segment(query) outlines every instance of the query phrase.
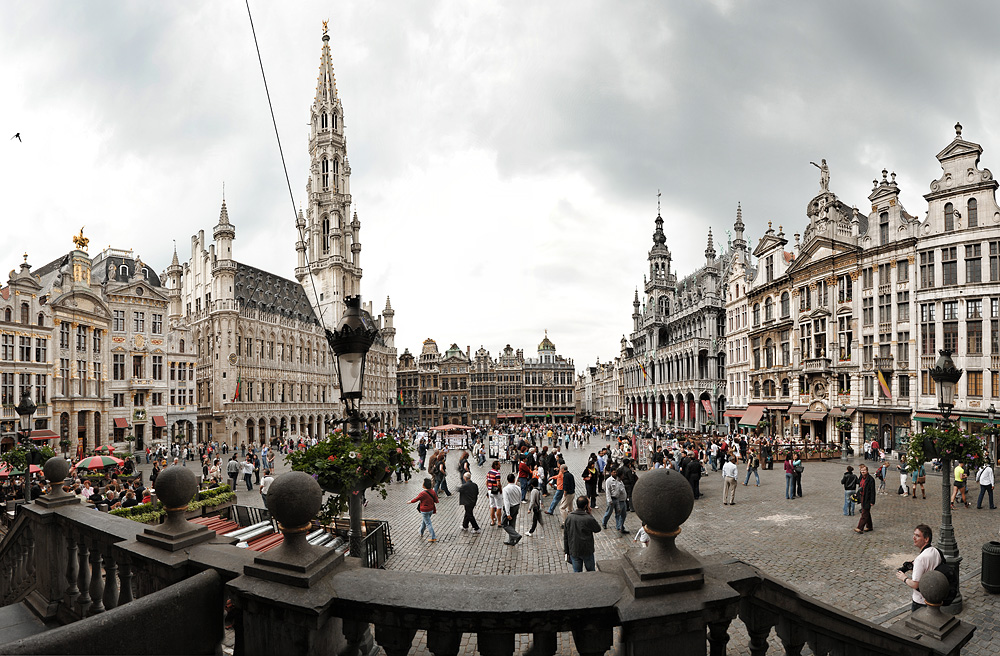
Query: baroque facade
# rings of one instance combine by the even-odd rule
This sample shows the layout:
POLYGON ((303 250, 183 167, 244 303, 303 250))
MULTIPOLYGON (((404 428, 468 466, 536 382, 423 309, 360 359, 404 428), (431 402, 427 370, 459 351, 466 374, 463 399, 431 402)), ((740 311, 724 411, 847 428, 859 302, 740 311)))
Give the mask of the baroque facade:
POLYGON ((481 347, 476 353, 471 367, 470 380, 470 420, 472 425, 481 426, 495 425, 497 418, 497 384, 496 363, 485 348, 481 347))
POLYGON ((666 426, 703 431, 718 422, 726 408, 725 383, 725 319, 724 282, 727 278, 729 255, 717 255, 709 229, 704 265, 680 281, 671 266, 671 256, 663 229, 663 220, 658 211, 653 236, 653 245, 648 254, 649 274, 644 277, 642 303, 637 290, 633 302, 633 329, 622 366, 626 417, 632 422, 644 422, 651 426, 666 426))
POLYGON ((749 403, 749 375, 750 371, 749 346, 749 310, 747 300, 749 287, 756 274, 756 269, 753 265, 748 242, 744 237, 745 226, 743 222, 741 205, 738 204, 734 232, 735 237, 731 243, 731 260, 726 285, 726 332, 727 364, 726 369, 728 406, 724 413, 725 424, 731 432, 737 429, 739 419, 744 415, 749 403))
MULTIPOLYGON (((615 423, 621 420, 622 398, 621 357, 616 357, 613 361, 602 363, 598 360, 594 365, 587 367, 577 376, 575 388, 576 412, 578 419, 591 421, 615 423)), ((623 350, 627 349, 627 341, 623 336, 622 341, 623 350)))

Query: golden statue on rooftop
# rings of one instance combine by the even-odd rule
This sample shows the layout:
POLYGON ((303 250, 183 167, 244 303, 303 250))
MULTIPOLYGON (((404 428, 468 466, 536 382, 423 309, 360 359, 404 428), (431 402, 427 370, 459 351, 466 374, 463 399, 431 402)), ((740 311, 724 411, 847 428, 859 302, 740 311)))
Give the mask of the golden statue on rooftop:
POLYGON ((85 226, 82 226, 79 235, 73 237, 73 242, 79 250, 85 250, 89 243, 89 238, 83 237, 83 230, 85 226))

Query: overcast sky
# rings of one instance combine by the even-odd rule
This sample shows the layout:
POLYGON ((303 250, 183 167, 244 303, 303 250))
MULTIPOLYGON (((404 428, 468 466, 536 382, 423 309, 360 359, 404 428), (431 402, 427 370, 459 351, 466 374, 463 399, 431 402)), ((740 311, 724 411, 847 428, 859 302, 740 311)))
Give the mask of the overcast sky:
MULTIPOLYGON (((630 332, 633 293, 645 274, 659 191, 673 266, 681 277, 703 263, 708 228, 724 243, 739 201, 753 243, 771 220, 790 236, 806 226, 805 205, 819 190, 819 173, 809 162, 827 158, 834 193, 867 212, 871 182, 884 167, 896 172, 906 211, 924 217, 923 195, 941 170, 934 156, 949 143, 960 120, 965 138, 984 145, 983 166, 1000 168, 1000 4, 993 2, 550 1, 542 2, 420 1, 266 3, 250 1, 296 206, 306 202, 308 111, 314 94, 324 20, 330 19, 331 49, 344 111, 353 198, 361 223, 362 294, 380 311, 389 295, 396 313, 397 347, 419 353, 424 338, 498 352, 507 342, 532 356, 546 329, 561 355, 573 358, 578 368, 617 356, 621 336, 630 332)), ((294 216, 279 157, 245 6, 242 1, 31 1, 0 5, 0 222, 0 272, 17 267, 25 250, 35 268, 67 252, 82 224, 94 256, 104 247, 131 248, 159 272, 169 265, 174 239, 182 261, 190 257, 190 236, 217 223, 224 185, 238 260, 294 279, 294 216)))

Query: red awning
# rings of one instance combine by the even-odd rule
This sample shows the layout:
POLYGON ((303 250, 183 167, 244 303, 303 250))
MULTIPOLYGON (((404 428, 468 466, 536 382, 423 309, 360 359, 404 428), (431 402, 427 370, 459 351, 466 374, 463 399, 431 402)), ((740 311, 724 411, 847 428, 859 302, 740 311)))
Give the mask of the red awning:
POLYGON ((116 428, 120 428, 124 429, 129 427, 128 420, 124 418, 114 418, 114 424, 116 428))
POLYGON ((760 405, 750 406, 739 422, 740 425, 751 426, 756 426, 763 414, 764 406, 760 405))
POLYGON ((818 421, 822 420, 827 416, 827 412, 817 411, 807 411, 800 416, 803 421, 818 421))
POLYGON ((802 405, 791 405, 788 410, 788 414, 793 415, 800 415, 808 410, 808 406, 802 405))
POLYGON ((724 412, 724 417, 731 418, 740 418, 744 415, 745 411, 735 410, 728 410, 724 412))
MULTIPOLYGON (((841 417, 845 416, 841 411, 839 407, 832 407, 830 413, 830 415, 834 417, 841 417)), ((857 408, 847 408, 846 418, 852 416, 855 412, 857 408)))
POLYGON ((705 399, 701 399, 701 402, 706 412, 709 416, 713 416, 713 412, 711 404, 711 401, 705 399))
POLYGON ((59 437, 57 433, 47 429, 42 429, 38 430, 33 430, 31 433, 30 439, 36 441, 44 441, 55 438, 59 437))
POLYGON ((153 416, 152 418, 154 427, 166 427, 165 417, 161 416, 153 416))

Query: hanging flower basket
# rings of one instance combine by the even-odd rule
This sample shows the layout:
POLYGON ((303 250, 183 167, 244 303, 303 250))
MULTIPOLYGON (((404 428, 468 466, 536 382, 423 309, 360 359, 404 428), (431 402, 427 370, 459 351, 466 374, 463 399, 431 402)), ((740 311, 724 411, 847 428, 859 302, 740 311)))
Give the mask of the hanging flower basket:
POLYGON ((293 452, 286 456, 294 471, 303 471, 312 475, 323 490, 331 493, 326 502, 323 513, 326 518, 340 515, 348 509, 350 496, 367 489, 373 489, 379 492, 383 499, 388 495, 384 485, 395 470, 407 475, 413 471, 413 460, 393 437, 382 434, 374 435, 365 432, 358 443, 339 429, 312 447, 293 452))
MULTIPOLYGON (((982 440, 978 436, 964 433, 959 430, 956 424, 952 424, 949 428, 943 429, 936 427, 929 427, 924 430, 924 435, 930 438, 936 450, 939 457, 952 463, 960 462, 972 465, 973 470, 977 468, 982 464, 985 455, 982 440)), ((909 451, 920 458, 925 458, 927 454, 923 453, 922 441, 913 439, 909 446, 909 451)))

